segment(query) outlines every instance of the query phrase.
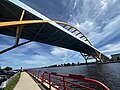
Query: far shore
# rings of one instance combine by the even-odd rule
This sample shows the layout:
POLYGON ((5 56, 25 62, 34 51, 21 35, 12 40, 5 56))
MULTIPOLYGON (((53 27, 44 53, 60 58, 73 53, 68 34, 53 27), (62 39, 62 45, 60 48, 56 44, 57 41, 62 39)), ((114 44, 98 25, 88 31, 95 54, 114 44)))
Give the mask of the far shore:
POLYGON ((57 65, 54 65, 42 67, 43 68, 47 68, 60 67, 73 66, 78 66, 85 65, 98 64, 103 64, 116 63, 120 63, 120 61, 109 61, 101 63, 99 62, 100 63, 96 62, 92 62, 84 63, 80 63, 74 64, 76 63, 69 64, 71 63, 57 65))

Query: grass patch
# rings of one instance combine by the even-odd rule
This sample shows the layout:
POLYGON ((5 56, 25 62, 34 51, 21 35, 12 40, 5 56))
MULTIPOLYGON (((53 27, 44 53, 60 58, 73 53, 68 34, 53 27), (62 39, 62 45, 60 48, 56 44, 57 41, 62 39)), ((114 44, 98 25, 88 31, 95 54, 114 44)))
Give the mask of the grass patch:
POLYGON ((20 73, 16 73, 18 74, 14 76, 11 78, 11 81, 10 79, 7 85, 4 90, 13 90, 15 86, 19 80, 21 73, 19 72, 20 73))

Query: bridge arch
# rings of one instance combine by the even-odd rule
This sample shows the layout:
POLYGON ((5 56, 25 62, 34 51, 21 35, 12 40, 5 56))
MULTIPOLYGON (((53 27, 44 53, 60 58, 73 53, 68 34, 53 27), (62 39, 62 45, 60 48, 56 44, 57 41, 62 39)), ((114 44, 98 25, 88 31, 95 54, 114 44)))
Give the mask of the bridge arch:
MULTIPOLYGON (((20 36, 22 29, 23 26, 24 28, 24 25, 32 24, 36 24, 51 23, 57 23, 58 24, 67 30, 71 33, 79 38, 81 39, 79 40, 81 40, 87 44, 91 46, 92 46, 92 45, 85 35, 79 30, 73 26, 67 23, 59 21, 51 20, 22 20, 18 21, 11 21, 1 22, 0 24, 0 28, 3 27, 5 27, 16 26, 18 30, 16 32, 16 40, 17 42, 15 46, 14 47, 14 48, 20 46, 18 43, 19 41, 20 36)), ((80 52, 83 57, 87 63, 88 58, 89 59, 93 59, 93 58, 97 60, 95 61, 103 62, 101 57, 101 53, 98 53, 95 49, 95 52, 94 53, 90 55, 85 53, 80 52)), ((1 53, 3 53, 5 51, 6 53, 7 50, 11 50, 9 49, 5 50, 4 50, 0 52, 1 53)), ((29 40, 28 42, 30 42, 29 40)), ((23 45, 22 43, 21 45, 23 45)), ((13 49, 12 47, 11 49, 13 49)))

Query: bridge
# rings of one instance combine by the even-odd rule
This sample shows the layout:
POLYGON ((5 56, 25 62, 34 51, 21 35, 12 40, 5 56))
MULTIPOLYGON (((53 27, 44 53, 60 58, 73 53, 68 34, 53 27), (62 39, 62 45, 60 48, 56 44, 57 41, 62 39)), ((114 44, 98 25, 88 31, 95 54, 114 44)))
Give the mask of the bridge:
POLYGON ((85 35, 79 30, 73 26, 70 25, 64 22, 57 21, 53 20, 51 20, 33 9, 30 7, 19 1, 9 0, 1 0, 0 3, 0 34, 11 36, 15 37, 15 44, 12 46, 4 50, 0 51, 0 54, 4 53, 10 50, 20 46, 28 43, 34 41, 47 44, 56 46, 72 50, 80 52, 80 53, 86 61, 90 59, 94 59, 98 62, 104 62, 109 59, 108 57, 103 54, 95 48, 92 45, 85 35), (28 40, 28 41, 21 43, 19 43, 20 38, 28 40))

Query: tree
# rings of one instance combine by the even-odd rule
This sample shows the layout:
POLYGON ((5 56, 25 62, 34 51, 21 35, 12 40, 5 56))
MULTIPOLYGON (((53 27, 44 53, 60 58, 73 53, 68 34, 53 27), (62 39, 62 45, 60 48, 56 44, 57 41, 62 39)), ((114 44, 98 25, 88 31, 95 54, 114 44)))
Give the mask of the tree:
POLYGON ((8 71, 13 69, 11 68, 13 67, 8 67, 8 66, 3 69, 8 71))
POLYGON ((66 66, 71 66, 70 62, 69 64, 68 62, 66 66))
POLYGON ((64 66, 62 63, 61 66, 64 66))
POLYGON ((75 63, 72 63, 72 66, 75 66, 75 63))
POLYGON ((64 66, 67 66, 66 62, 65 64, 64 62, 64 66))

